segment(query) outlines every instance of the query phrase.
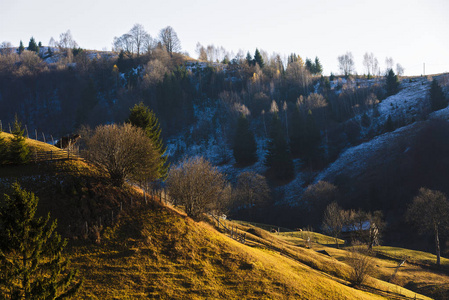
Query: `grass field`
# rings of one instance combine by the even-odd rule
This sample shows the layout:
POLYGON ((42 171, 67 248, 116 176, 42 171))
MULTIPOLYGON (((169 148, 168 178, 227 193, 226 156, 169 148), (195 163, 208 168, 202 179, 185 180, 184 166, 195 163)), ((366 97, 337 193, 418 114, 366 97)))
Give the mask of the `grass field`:
MULTIPOLYGON (((374 258, 376 266, 366 284, 357 290, 348 281, 351 268, 346 264, 347 250, 333 248, 334 239, 317 233, 309 232, 291 232, 271 233, 263 228, 270 229, 270 225, 223 221, 226 226, 246 235, 246 243, 242 244, 229 237, 226 232, 218 230, 213 220, 195 221, 184 215, 180 209, 167 206, 154 199, 145 204, 140 191, 132 187, 120 189, 109 186, 102 178, 101 174, 82 160, 63 160, 44 163, 32 163, 21 166, 8 166, 0 168, 1 183, 17 179, 40 197, 39 210, 43 213, 50 211, 53 217, 58 218, 58 231, 71 238, 66 252, 71 258, 73 267, 78 268, 84 279, 84 287, 76 299, 137 299, 141 298, 164 299, 395 299, 430 299, 406 288, 425 291, 429 295, 437 295, 437 289, 425 284, 426 275, 434 283, 441 286, 449 282, 447 278, 430 270, 421 269, 415 265, 407 272, 399 272, 394 283, 385 283, 397 262, 393 259, 374 258), (83 233, 84 224, 97 229, 97 239, 92 238, 92 231, 83 233), (315 252, 324 248, 331 256, 315 252), (415 287, 407 283, 414 280, 418 283, 415 287), (311 243, 305 243, 310 236, 311 243)), ((49 149, 53 146, 39 142, 27 140, 32 148, 49 149)), ((385 247, 385 251, 395 252, 385 247)))

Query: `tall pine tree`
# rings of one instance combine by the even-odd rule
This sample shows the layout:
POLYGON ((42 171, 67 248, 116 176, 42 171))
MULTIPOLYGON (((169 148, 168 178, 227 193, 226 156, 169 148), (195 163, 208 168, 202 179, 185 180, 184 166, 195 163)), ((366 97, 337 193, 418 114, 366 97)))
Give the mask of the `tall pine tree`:
POLYGON ((322 157, 322 152, 320 148, 321 144, 321 134, 314 117, 311 111, 309 110, 305 121, 304 146, 304 152, 303 157, 305 161, 309 164, 316 164, 322 157))
POLYGON ((233 154, 237 164, 243 165, 247 165, 252 164, 257 161, 257 146, 253 132, 250 129, 248 120, 244 114, 241 114, 238 120, 236 130, 234 137, 233 150, 233 154))
POLYGON ((302 115, 298 106, 292 112, 291 120, 290 133, 290 145, 291 153, 296 157, 302 156, 304 154, 305 136, 305 128, 304 119, 302 115))
POLYGON ((127 122, 134 126, 141 128, 145 131, 146 135, 150 138, 153 144, 155 149, 160 156, 158 168, 158 174, 154 177, 160 179, 165 179, 167 175, 168 169, 167 156, 165 155, 166 149, 163 144, 161 136, 161 131, 158 119, 153 111, 151 110, 141 102, 130 109, 130 114, 127 122))
POLYGON ((442 89, 437 80, 433 79, 430 90, 430 97, 431 107, 433 111, 439 110, 444 108, 447 107, 448 103, 447 99, 446 99, 442 89))
POLYGON ((25 50, 22 40, 21 40, 19 45, 18 52, 20 54, 25 50))
POLYGON ((288 144, 285 135, 282 124, 276 111, 273 115, 270 131, 266 157, 265 158, 265 164, 268 168, 268 173, 277 179, 283 180, 286 179, 290 179, 294 177, 294 167, 293 162, 288 144))
POLYGON ((256 47, 254 58, 255 63, 257 63, 261 69, 262 68, 263 68, 265 64, 262 56, 258 49, 256 47))
POLYGON ((24 191, 18 183, 13 183, 10 195, 5 195, 1 201, 0 218, 0 267, 0 288, 6 299, 63 299, 71 296, 77 292, 81 285, 81 281, 73 282, 78 270, 68 270, 69 261, 63 258, 62 252, 67 243, 56 231, 56 220, 49 225, 50 213, 45 217, 35 218, 38 200, 33 193, 24 191))
POLYGON ((392 69, 390 69, 386 77, 386 84, 387 96, 390 96, 396 94, 399 90, 399 81, 398 77, 394 72, 392 69))
POLYGON ((13 130, 12 132, 13 136, 9 144, 8 155, 8 161, 13 164, 21 164, 29 162, 29 154, 30 150, 26 142, 24 135, 24 131, 21 127, 21 123, 18 120, 18 118, 16 114, 13 130))
POLYGON ((39 53, 39 48, 33 36, 32 38, 31 36, 27 50, 29 51, 33 51, 34 52, 39 53))

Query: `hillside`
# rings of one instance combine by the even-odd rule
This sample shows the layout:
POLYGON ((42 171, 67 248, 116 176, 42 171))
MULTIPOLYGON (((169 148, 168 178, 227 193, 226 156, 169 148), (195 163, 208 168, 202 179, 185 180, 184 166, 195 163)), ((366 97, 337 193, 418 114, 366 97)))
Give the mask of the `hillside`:
MULTIPOLYGON (((361 290, 351 287, 347 280, 350 268, 334 258, 323 255, 296 243, 248 224, 223 221, 227 226, 247 235, 245 244, 239 243, 224 232, 218 231, 214 220, 195 221, 189 218, 179 209, 163 203, 157 198, 144 200, 140 191, 130 187, 123 190, 110 187, 94 169, 80 159, 68 160, 64 158, 60 160, 32 163, 20 167, 4 166, 0 169, 2 190, 12 181, 19 181, 24 187, 35 192, 40 198, 39 211, 43 213, 50 211, 53 217, 58 219, 58 230, 70 240, 67 252, 72 260, 72 266, 79 269, 85 280, 83 289, 77 297, 81 299, 130 299, 143 298, 166 299, 269 299, 380 299, 384 297, 399 299, 413 298, 428 299, 406 289, 372 278, 361 290), (113 219, 103 214, 115 212, 113 219)), ((33 149, 56 150, 52 146, 26 139, 33 149)))

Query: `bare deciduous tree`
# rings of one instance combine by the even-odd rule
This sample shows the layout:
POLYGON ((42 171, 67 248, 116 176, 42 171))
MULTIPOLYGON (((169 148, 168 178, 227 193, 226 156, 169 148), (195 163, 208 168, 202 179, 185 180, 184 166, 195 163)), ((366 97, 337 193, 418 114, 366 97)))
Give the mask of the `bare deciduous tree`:
POLYGON ((163 46, 164 46, 168 53, 172 54, 173 53, 180 52, 181 50, 181 44, 179 39, 176 33, 172 27, 171 26, 167 26, 160 31, 159 36, 160 41, 163 46))
POLYGON ((171 169, 168 176, 167 182, 169 194, 175 204, 183 205, 188 216, 198 218, 202 213, 214 211, 223 205, 220 202, 226 198, 229 191, 223 174, 219 172, 217 168, 212 166, 208 161, 201 157, 187 158, 179 164, 171 169))
POLYGON ((143 26, 140 24, 135 24, 131 29, 129 33, 131 36, 132 41, 135 46, 136 54, 139 55, 147 51, 148 50, 148 46, 152 45, 151 44, 151 36, 145 31, 143 26), (146 47, 147 49, 145 49, 145 45, 146 47))
POLYGON ((237 181, 238 179, 236 190, 236 198, 239 204, 243 204, 248 207, 251 219, 252 210, 257 204, 261 204, 267 201, 270 197, 270 190, 266 181, 265 177, 261 175, 254 172, 243 172, 238 176, 237 181))
POLYGON ((135 24, 128 33, 126 33, 119 37, 114 37, 113 44, 113 49, 116 53, 122 51, 139 55, 143 54, 150 50, 153 46, 153 40, 151 36, 144 29, 143 25, 139 24, 135 24))
POLYGON ((365 282, 368 277, 368 272, 372 269, 373 265, 373 259, 371 255, 371 251, 358 245, 354 245, 348 252, 347 261, 348 265, 352 267, 352 272, 351 270, 349 281, 355 286, 361 286, 365 282))
POLYGON ((406 214, 407 220, 419 226, 418 228, 420 233, 431 232, 434 234, 437 261, 437 265, 440 265, 440 244, 439 237, 442 232, 448 228, 449 224, 449 202, 445 194, 439 191, 432 190, 425 188, 421 188, 418 195, 414 198, 412 203, 409 207, 406 214))
POLYGON ((400 76, 404 75, 404 69, 401 64, 397 63, 396 66, 396 72, 398 76, 400 76))
POLYGON ((342 73, 346 76, 348 76, 354 73, 355 71, 355 65, 353 55, 351 52, 347 52, 346 54, 339 56, 338 55, 339 68, 342 73))
POLYGON ((347 213, 341 208, 338 206, 337 202, 333 202, 327 206, 324 214, 323 225, 323 230, 327 233, 334 237, 337 248, 339 248, 338 238, 342 231, 345 224, 347 220, 347 213))
POLYGON ((391 57, 386 57, 385 61, 386 67, 386 72, 388 73, 389 70, 393 70, 394 62, 393 58, 391 57))
POLYGON ((376 75, 378 72, 378 61, 376 57, 375 58, 373 53, 368 53, 368 52, 364 54, 364 55, 363 65, 365 66, 367 73, 367 75, 376 75))
POLYGON ((60 34, 58 45, 61 49, 70 49, 78 47, 78 45, 75 40, 74 40, 70 30, 67 30, 67 32, 63 33, 60 34))
POLYGON ((113 184, 120 187, 128 179, 140 180, 147 179, 151 181, 157 173, 157 165, 159 157, 151 141, 145 134, 143 130, 128 124, 118 125, 114 124, 112 125, 103 125, 99 126, 92 132, 87 134, 86 144, 88 152, 86 158, 90 161, 109 174, 113 184))

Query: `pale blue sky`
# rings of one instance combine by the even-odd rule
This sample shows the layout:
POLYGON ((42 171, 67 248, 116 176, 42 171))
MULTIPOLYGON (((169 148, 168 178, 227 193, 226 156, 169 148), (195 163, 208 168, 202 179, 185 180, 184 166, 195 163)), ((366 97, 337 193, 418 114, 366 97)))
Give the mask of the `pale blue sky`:
POLYGON ((17 46, 22 39, 26 46, 31 36, 46 45, 51 37, 58 39, 60 34, 70 29, 74 38, 81 48, 96 49, 111 48, 113 38, 126 32, 136 23, 141 23, 154 38, 160 29, 169 25, 173 27, 180 38, 183 49, 196 58, 195 47, 197 42, 225 47, 229 51, 248 50, 253 54, 256 47, 269 53, 276 52, 287 55, 293 52, 308 58, 320 57, 326 75, 331 72, 338 73, 337 57, 349 50, 354 54, 357 73, 364 73, 362 62, 364 52, 372 52, 378 58, 381 68, 385 69, 385 57, 391 57, 405 68, 405 75, 422 75, 424 61, 426 65, 426 74, 437 73, 449 71, 449 0, 311 0, 307 1, 295 0, 260 1, 250 0, 231 0, 227 1, 199 0, 184 1, 176 0, 120 0, 78 0, 74 1, 58 0, 0 0, 0 42, 8 41, 17 46))

